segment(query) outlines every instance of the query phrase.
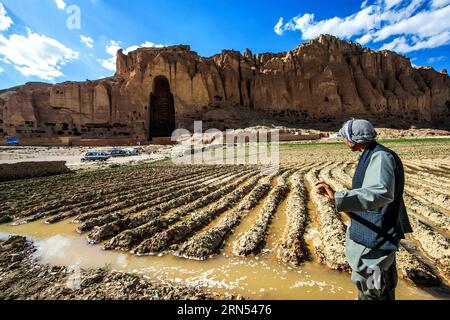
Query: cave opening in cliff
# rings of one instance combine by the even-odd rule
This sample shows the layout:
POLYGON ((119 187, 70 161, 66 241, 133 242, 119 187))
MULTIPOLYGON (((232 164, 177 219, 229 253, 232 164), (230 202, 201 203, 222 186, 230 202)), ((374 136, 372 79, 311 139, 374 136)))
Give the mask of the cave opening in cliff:
POLYGON ((175 111, 173 94, 171 93, 169 81, 165 76, 159 76, 154 79, 153 88, 150 97, 150 109, 149 114, 150 118, 149 125, 149 139, 156 137, 170 137, 175 129, 175 111))

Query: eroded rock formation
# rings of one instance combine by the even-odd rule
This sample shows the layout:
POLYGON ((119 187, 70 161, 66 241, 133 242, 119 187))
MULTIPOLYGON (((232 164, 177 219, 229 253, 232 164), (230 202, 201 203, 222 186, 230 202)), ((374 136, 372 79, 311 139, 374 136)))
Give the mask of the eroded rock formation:
POLYGON ((253 54, 249 49, 243 54, 237 51, 227 50, 208 58, 201 57, 188 46, 177 46, 162 48, 142 48, 125 55, 121 50, 117 54, 117 71, 114 77, 93 81, 64 83, 53 85, 33 83, 0 92, 0 130, 4 135, 61 136, 69 135, 90 138, 114 138, 127 137, 138 140, 147 140, 152 132, 165 132, 166 128, 160 128, 162 122, 174 127, 192 129, 193 120, 204 120, 204 126, 217 128, 240 127, 258 123, 265 124, 277 121, 314 126, 331 127, 352 116, 366 117, 382 125, 408 126, 413 124, 434 127, 449 127, 450 113, 450 78, 445 70, 439 72, 427 67, 412 67, 408 58, 389 51, 375 51, 327 35, 323 35, 286 53, 253 54))

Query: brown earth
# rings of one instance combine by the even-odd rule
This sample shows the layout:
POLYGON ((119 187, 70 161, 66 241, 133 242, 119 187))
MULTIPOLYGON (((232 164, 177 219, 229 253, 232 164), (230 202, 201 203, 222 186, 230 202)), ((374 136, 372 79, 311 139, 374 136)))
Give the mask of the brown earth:
POLYGON ((54 85, 39 83, 29 83, 23 86, 0 91, 0 134, 23 137, 59 137, 66 136, 103 139, 120 138, 147 141, 150 136, 167 136, 176 128, 186 128, 192 130, 193 120, 204 120, 204 127, 223 129, 245 127, 261 124, 286 124, 331 129, 352 116, 368 118, 380 126, 406 128, 411 126, 448 128, 450 113, 450 79, 448 74, 426 67, 413 67, 407 57, 388 51, 376 51, 327 35, 323 35, 288 52, 255 54, 248 50, 243 54, 237 51, 227 50, 208 58, 201 57, 188 46, 176 46, 161 48, 140 48, 125 55, 121 50, 117 54, 117 71, 116 76, 95 81, 69 82, 54 85))
POLYGON ((35 261, 32 255, 35 249, 32 243, 28 242, 24 237, 14 236, 6 241, 0 241, 0 300, 48 300, 82 300, 86 299, 105 300, 189 300, 234 299, 238 297, 207 293, 197 288, 182 286, 177 286, 166 283, 152 283, 136 274, 113 272, 105 268, 85 270, 81 270, 79 279, 72 278, 75 271, 65 267, 42 265, 35 261))
MULTIPOLYGON (((206 269, 209 263, 234 263, 234 258, 252 262, 262 259, 293 268, 309 268, 311 264, 322 263, 326 269, 348 270, 344 255, 345 233, 348 218, 337 212, 330 202, 314 193, 311 187, 318 178, 328 182, 338 191, 350 188, 357 155, 348 151, 343 144, 305 144, 284 144, 280 146, 280 169, 271 176, 262 176, 260 167, 245 165, 174 165, 170 163, 144 164, 129 166, 115 166, 98 170, 81 170, 62 175, 0 183, 0 201, 3 205, 0 211, 0 222, 14 222, 0 227, 7 234, 20 234, 30 236, 44 232, 48 236, 77 230, 92 243, 102 245, 104 249, 129 251, 137 255, 162 255, 171 265, 173 256, 204 261, 206 269), (236 253, 250 256, 238 257, 236 253)), ((442 297, 448 298, 450 243, 448 228, 449 222, 449 139, 386 140, 386 145, 396 151, 403 160, 406 174, 405 203, 415 232, 408 236, 398 256, 398 269, 400 277, 442 297)), ((33 265, 29 265, 23 278, 34 279, 33 265)), ((0 268, 0 293, 2 288, 2 272, 0 268)))

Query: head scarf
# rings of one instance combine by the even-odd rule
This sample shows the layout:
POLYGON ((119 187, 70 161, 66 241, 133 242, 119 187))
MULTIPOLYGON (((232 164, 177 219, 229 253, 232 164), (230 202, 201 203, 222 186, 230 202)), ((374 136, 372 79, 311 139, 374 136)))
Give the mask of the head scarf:
POLYGON ((347 121, 340 130, 338 136, 343 138, 352 143, 357 144, 364 144, 369 143, 375 140, 377 136, 377 133, 374 127, 369 121, 361 119, 352 119, 347 121))

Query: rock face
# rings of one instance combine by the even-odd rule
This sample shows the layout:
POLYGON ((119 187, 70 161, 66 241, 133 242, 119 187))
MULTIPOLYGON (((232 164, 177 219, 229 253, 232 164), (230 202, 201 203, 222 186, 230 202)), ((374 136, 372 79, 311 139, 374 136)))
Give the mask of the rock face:
POLYGON ((164 135, 176 128, 192 129, 194 120, 204 120, 203 128, 219 128, 241 127, 251 124, 266 124, 278 121, 307 126, 333 127, 350 117, 366 117, 380 125, 406 127, 413 125, 448 128, 450 117, 450 78, 445 70, 438 72, 431 68, 421 67, 413 68, 408 58, 389 51, 374 51, 325 34, 316 39, 301 45, 289 52, 276 54, 268 53, 254 55, 249 49, 243 54, 237 51, 227 50, 208 58, 201 57, 188 46, 176 46, 161 48, 142 48, 125 55, 120 49, 117 54, 117 71, 114 77, 93 81, 64 83, 53 85, 33 83, 0 92, 0 134, 18 136, 78 136, 86 138, 129 138, 145 142, 152 135, 164 135))

